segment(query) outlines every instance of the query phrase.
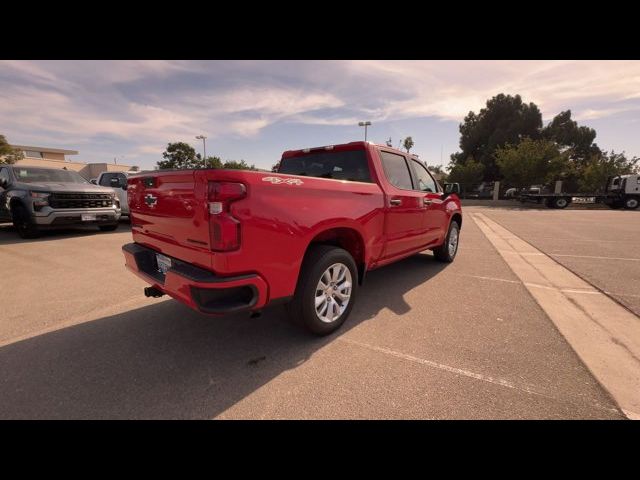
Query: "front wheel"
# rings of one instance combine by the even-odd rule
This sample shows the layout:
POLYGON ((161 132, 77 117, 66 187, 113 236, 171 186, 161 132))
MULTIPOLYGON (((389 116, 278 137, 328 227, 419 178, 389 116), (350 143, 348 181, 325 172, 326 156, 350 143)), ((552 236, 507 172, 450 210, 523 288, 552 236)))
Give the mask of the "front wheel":
POLYGON ((30 239, 37 238, 40 234, 40 233, 29 212, 23 205, 17 204, 12 209, 12 218, 13 224, 17 231, 19 236, 24 239, 30 239))
POLYGON ((354 303, 358 285, 358 274, 354 259, 346 250, 328 245, 318 245, 312 247, 306 256, 301 269, 299 279, 294 298, 287 306, 288 312, 293 322, 300 324, 309 331, 317 335, 327 335, 338 329, 346 320, 350 313, 354 303))
POLYGON ((439 261, 449 263, 453 261, 457 253, 459 240, 460 226, 457 221, 453 220, 451 223, 444 243, 440 246, 434 249, 433 248, 434 257, 439 261))

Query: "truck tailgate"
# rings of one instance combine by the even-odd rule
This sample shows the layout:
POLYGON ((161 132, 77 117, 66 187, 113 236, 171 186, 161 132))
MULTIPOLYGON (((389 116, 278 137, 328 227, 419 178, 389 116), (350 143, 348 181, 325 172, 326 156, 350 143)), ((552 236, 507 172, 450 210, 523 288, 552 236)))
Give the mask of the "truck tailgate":
POLYGON ((194 170, 184 170, 182 171, 163 171, 137 175, 130 178, 128 182, 128 195, 134 241, 150 247, 167 255, 179 258, 210 269, 211 259, 210 242, 205 198, 207 185, 202 181, 197 181, 194 170))

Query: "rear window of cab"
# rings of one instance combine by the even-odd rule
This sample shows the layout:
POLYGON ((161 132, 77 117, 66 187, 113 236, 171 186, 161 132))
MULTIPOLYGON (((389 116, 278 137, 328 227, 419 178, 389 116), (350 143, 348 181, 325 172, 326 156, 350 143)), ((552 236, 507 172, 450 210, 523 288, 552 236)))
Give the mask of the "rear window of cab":
POLYGON ((278 173, 323 178, 371 183, 372 180, 365 150, 348 150, 346 151, 332 151, 310 152, 299 156, 284 158, 281 160, 278 173))

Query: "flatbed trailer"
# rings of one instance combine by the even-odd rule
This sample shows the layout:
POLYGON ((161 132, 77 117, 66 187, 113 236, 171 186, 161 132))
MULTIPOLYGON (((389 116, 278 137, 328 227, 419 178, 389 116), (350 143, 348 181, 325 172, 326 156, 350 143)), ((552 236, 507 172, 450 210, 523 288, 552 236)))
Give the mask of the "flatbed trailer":
POLYGON ((640 175, 634 174, 632 175, 623 175, 613 176, 608 178, 604 193, 532 193, 528 192, 522 193, 518 196, 519 200, 523 203, 532 202, 540 204, 544 204, 549 208, 563 209, 572 203, 589 204, 605 204, 614 209, 637 209, 640 204, 640 175))

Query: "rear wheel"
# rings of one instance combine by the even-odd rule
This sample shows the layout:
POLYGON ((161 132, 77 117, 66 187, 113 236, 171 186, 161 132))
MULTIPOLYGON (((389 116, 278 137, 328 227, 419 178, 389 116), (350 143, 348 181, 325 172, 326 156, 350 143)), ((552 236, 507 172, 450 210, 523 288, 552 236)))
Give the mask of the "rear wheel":
POLYGON ((553 198, 552 203, 553 207, 558 209, 562 209, 566 208, 569 204, 570 203, 568 199, 564 197, 555 197, 557 198, 553 198))
POLYGON ((624 204, 626 209, 637 209, 640 203, 640 202, 637 197, 630 197, 626 199, 624 204))
POLYGON ((346 320, 350 313, 354 303, 358 284, 357 268, 353 257, 345 250, 337 247, 326 245, 317 245, 312 247, 306 256, 302 266, 294 298, 287 308, 291 320, 317 335, 327 335, 338 329, 346 320))
POLYGON ((32 217, 24 206, 19 204, 13 206, 11 210, 13 223, 20 237, 25 239, 36 238, 40 235, 40 233, 36 225, 33 221, 32 217))
POLYGON ((444 243, 440 246, 433 249, 434 257, 439 261, 449 263, 453 261, 457 253, 459 238, 460 227, 457 221, 453 220, 451 223, 444 243))

